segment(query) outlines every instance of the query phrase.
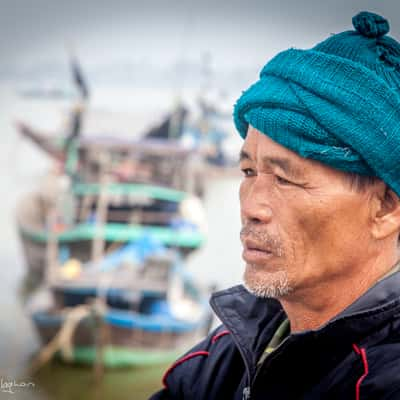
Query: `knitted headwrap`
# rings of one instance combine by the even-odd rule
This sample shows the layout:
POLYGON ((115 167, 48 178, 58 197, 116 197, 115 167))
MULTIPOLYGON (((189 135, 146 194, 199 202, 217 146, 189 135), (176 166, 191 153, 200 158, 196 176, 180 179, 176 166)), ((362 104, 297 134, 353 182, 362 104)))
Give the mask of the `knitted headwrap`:
POLYGON ((400 196, 400 43, 387 36, 389 24, 383 17, 369 12, 362 12, 352 18, 355 31, 347 31, 332 36, 309 50, 290 49, 280 53, 263 67, 258 81, 242 94, 234 107, 234 122, 241 136, 245 139, 249 124, 275 141, 304 157, 314 159, 340 170, 370 176, 378 176, 400 196))

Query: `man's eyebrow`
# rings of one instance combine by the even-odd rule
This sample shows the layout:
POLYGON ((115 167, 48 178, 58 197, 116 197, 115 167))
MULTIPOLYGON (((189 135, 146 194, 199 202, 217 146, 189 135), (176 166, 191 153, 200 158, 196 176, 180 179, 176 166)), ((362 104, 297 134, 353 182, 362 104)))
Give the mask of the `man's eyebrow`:
POLYGON ((246 160, 252 160, 249 153, 244 150, 241 150, 239 154, 239 162, 246 160))
POLYGON ((278 166, 281 170, 287 174, 287 175, 299 178, 303 178, 304 176, 304 172, 302 168, 300 168, 292 163, 289 159, 285 158, 277 157, 264 157, 262 160, 263 163, 267 165, 274 165, 278 166))
MULTIPOLYGON (((280 157, 273 157, 265 156, 262 160, 263 164, 268 165, 266 166, 274 165, 278 166, 284 172, 289 176, 300 178, 304 178, 304 173, 303 169, 296 166, 292 163, 289 159, 280 157)), ((239 154, 239 162, 246 160, 252 161, 250 154, 244 150, 241 150, 239 154)))

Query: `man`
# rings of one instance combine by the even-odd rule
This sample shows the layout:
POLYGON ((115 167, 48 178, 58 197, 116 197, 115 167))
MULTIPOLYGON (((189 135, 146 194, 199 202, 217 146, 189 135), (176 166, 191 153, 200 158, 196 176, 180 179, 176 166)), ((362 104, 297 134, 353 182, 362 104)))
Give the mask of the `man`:
POLYGON ((245 92, 235 106, 234 117, 237 129, 244 139, 240 164, 244 175, 240 192, 245 287, 239 286, 214 294, 210 303, 223 324, 169 369, 163 378, 164 388, 152 399, 400 399, 400 275, 397 271, 400 216, 400 44, 388 36, 389 22, 375 14, 363 12, 353 18, 354 30, 336 34, 309 50, 290 50, 280 53, 265 66, 258 81, 245 92))

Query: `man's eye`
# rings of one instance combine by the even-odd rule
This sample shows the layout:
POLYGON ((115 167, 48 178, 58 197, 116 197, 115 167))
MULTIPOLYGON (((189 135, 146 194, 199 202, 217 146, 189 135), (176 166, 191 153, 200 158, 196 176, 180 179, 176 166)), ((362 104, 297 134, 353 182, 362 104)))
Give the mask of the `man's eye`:
POLYGON ((245 168, 241 170, 245 177, 250 177, 255 176, 255 171, 253 169, 247 168, 245 168))
POLYGON ((293 183, 289 181, 284 178, 280 177, 281 176, 276 175, 276 180, 279 184, 284 185, 290 185, 293 183))

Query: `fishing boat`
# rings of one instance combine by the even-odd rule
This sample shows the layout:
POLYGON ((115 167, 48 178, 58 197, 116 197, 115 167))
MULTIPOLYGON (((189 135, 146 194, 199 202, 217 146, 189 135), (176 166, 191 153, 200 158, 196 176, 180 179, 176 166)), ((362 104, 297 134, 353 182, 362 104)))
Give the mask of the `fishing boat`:
POLYGON ((117 246, 137 241, 145 235, 150 235, 166 247, 178 249, 184 257, 202 246, 205 240, 206 228, 203 206, 199 199, 185 192, 155 185, 114 183, 92 184, 88 183, 64 184, 68 177, 55 176, 40 190, 24 196, 17 206, 17 225, 31 280, 39 282, 43 279, 45 270, 49 260, 49 252, 52 245, 56 250, 58 259, 63 260, 73 258, 86 262, 94 257, 99 258, 117 246))
POLYGON ((207 303, 207 292, 197 286, 182 265, 181 257, 176 250, 169 250, 162 246, 154 247, 154 243, 148 247, 148 254, 138 256, 144 246, 128 245, 106 257, 99 263, 71 272, 71 263, 57 268, 45 296, 42 288, 31 299, 27 307, 44 347, 35 362, 42 363, 54 355, 66 362, 91 365, 98 363, 110 368, 151 365, 172 361, 186 348, 192 345, 209 331, 212 315, 207 303))
POLYGON ((121 140, 103 137, 95 139, 72 140, 68 147, 67 156, 61 164, 63 171, 49 175, 41 189, 24 197, 17 206, 17 224, 30 273, 40 281, 45 269, 48 244, 53 241, 58 243, 61 254, 87 262, 95 253, 100 254, 118 243, 126 243, 138 240, 146 231, 166 246, 176 248, 185 256, 203 244, 206 230, 205 215, 200 197, 204 191, 203 174, 200 161, 191 156, 191 151, 173 143, 154 139, 140 140, 121 140))
MULTIPOLYGON (((66 134, 53 140, 21 123, 19 129, 55 160, 58 170, 47 177, 46 184, 36 191, 23 197, 17 207, 17 224, 32 281, 37 276, 37 290, 30 296, 27 308, 44 346, 37 359, 39 364, 57 354, 66 361, 89 364, 115 366, 145 365, 169 361, 208 332, 212 315, 206 300, 208 296, 187 274, 183 266, 186 256, 201 246, 205 238, 205 218, 201 198, 204 192, 202 157, 197 151, 176 138, 147 137, 139 139, 118 139, 114 136, 82 136, 81 129, 84 107, 77 107, 72 115, 71 126, 66 134)), ((89 93, 86 86, 79 83, 85 102, 89 93)))

